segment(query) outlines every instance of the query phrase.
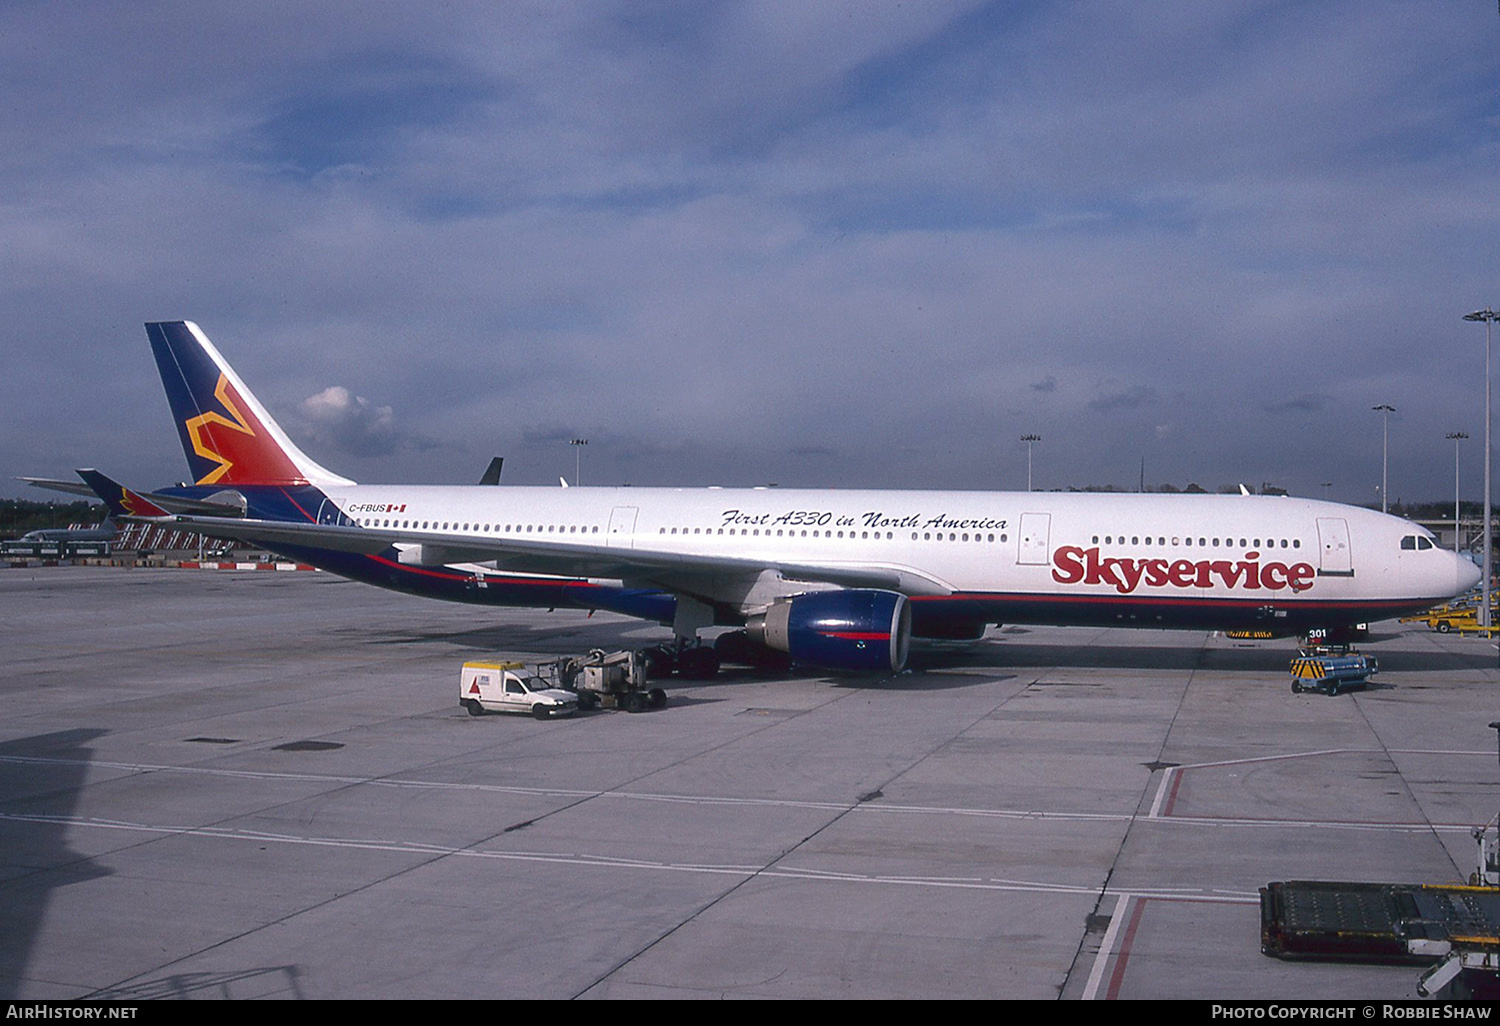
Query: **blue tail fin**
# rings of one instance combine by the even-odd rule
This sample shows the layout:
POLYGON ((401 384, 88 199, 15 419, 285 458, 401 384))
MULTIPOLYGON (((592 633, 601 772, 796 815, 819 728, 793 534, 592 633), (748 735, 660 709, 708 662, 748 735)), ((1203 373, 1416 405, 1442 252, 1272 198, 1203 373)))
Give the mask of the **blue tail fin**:
POLYGON ((347 485, 354 482, 330 472, 303 454, 272 418, 197 326, 185 321, 146 323, 146 328, 190 468, 197 484, 347 485))
POLYGON ((76 472, 109 509, 110 517, 150 517, 169 515, 167 511, 149 500, 125 487, 97 470, 91 469, 81 469, 76 472))

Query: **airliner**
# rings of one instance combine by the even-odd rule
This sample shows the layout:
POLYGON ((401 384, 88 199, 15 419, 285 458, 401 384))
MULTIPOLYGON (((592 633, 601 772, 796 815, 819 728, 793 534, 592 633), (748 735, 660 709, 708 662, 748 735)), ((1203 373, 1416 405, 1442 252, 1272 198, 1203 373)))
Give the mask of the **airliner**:
POLYGON ((16 540, 23 542, 74 542, 111 541, 118 537, 120 531, 111 518, 107 517, 96 527, 51 528, 34 530, 26 533, 16 540))
MULTIPOLYGON (((150 492, 135 492, 92 470, 78 472, 118 517, 169 524, 216 538, 243 540, 351 579, 416 595, 488 605, 612 611, 671 626, 677 670, 687 678, 717 674, 722 652, 746 662, 760 655, 823 670, 889 675, 903 670, 913 639, 970 643, 998 623, 1246 630, 1273 637, 1347 632, 1355 625, 1422 610, 1469 590, 1481 577, 1473 563, 1446 550, 1422 526, 1362 508, 1288 496, 809 489, 363 485, 323 468, 293 443, 196 324, 175 320, 145 325, 194 482, 150 492), (710 646, 698 634, 719 625, 735 628, 710 646)), ((79 491, 76 482, 30 481, 79 491)))

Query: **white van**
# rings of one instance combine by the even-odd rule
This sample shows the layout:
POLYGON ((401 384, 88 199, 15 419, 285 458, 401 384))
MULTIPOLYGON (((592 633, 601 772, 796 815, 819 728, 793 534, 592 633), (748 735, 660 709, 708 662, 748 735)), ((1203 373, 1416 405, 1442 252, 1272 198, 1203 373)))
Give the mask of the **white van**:
POLYGON ((577 693, 556 687, 554 682, 529 673, 522 662, 468 661, 462 666, 460 702, 472 716, 482 715, 487 711, 529 713, 538 719, 570 715, 578 709, 579 699, 577 693))

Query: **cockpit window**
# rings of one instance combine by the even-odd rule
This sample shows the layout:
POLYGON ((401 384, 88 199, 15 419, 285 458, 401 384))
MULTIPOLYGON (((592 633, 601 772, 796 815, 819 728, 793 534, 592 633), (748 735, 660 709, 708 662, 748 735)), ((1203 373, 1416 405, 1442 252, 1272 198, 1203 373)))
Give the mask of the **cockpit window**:
POLYGON ((1419 550, 1427 550, 1434 547, 1432 542, 1427 538, 1423 536, 1418 536, 1417 541, 1417 546, 1419 550))
POLYGON ((1404 536, 1401 541, 1401 548, 1404 550, 1415 550, 1417 547, 1417 540, 1416 536, 1404 536))
POLYGON ((1401 548, 1404 550, 1429 550, 1435 547, 1434 543, 1428 536, 1404 536, 1401 541, 1401 548))

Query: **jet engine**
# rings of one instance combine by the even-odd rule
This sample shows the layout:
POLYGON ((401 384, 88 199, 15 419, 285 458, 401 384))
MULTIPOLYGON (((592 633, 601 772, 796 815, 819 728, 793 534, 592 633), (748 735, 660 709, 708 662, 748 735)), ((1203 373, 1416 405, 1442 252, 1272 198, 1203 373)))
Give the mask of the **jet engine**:
POLYGON ((906 663, 911 637, 911 610, 905 595, 883 590, 840 590, 804 594, 776 602, 764 612, 748 619, 746 631, 751 640, 790 655, 794 661, 824 669, 865 673, 898 673, 906 663))

